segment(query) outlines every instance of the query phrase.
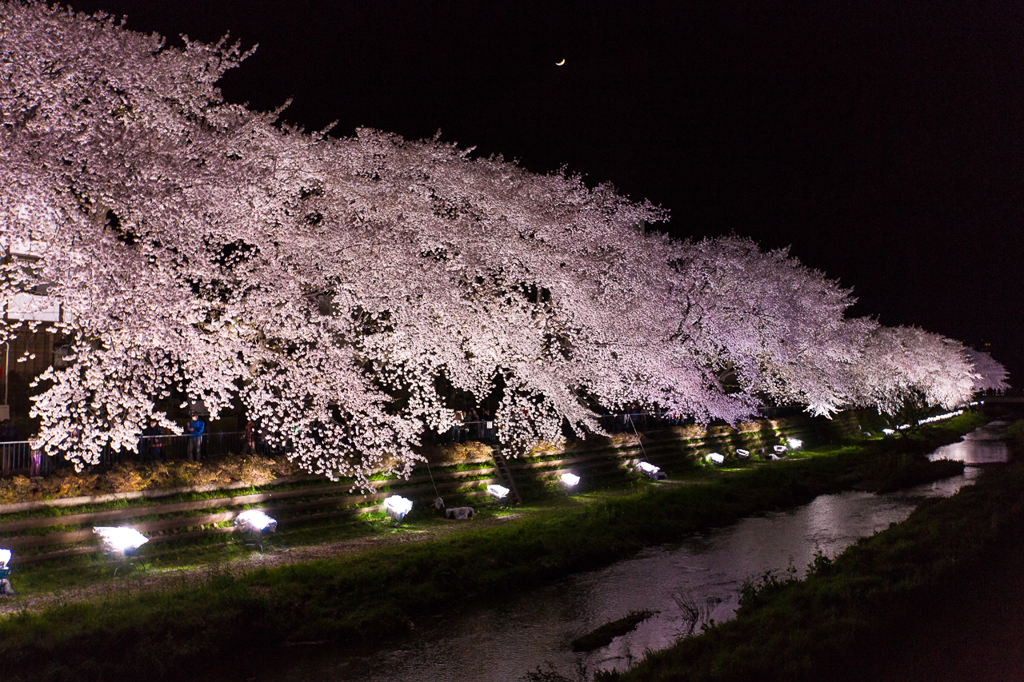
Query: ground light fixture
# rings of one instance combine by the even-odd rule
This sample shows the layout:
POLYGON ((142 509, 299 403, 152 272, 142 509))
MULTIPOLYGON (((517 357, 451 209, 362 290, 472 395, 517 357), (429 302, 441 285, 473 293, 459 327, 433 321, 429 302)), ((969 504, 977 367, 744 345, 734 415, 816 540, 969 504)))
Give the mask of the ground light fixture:
POLYGON ((258 534, 264 534, 276 531, 277 521, 260 510, 250 509, 239 514, 235 519, 234 523, 237 529, 258 534))
POLYGON ((736 449, 736 453, 738 457, 746 459, 747 458, 749 458, 750 454, 749 450, 743 449, 736 449))
MULTIPOLYGON (((922 425, 954 417, 964 413, 963 408, 955 411, 942 414, 918 420, 918 425, 922 425)), ((977 403, 970 403, 973 405, 977 403)))
POLYGON ((383 506, 384 511, 395 521, 401 521, 404 517, 411 509, 413 505, 412 501, 397 495, 387 497, 384 501, 383 506))
POLYGON ((787 444, 790 449, 795 451, 801 448, 803 444, 802 440, 795 438, 787 438, 787 444))
POLYGON ((565 473, 560 476, 560 479, 564 485, 569 488, 575 487, 580 481, 580 477, 571 473, 565 473))
POLYGON ((6 596, 15 594, 8 577, 11 571, 10 564, 12 556, 12 551, 8 549, 0 549, 0 595, 6 596))
POLYGON ((725 463, 725 458, 721 453, 710 453, 705 457, 706 461, 710 462, 715 465, 721 465, 725 463))
POLYGON ((887 436, 893 435, 897 432, 896 431, 890 428, 883 428, 882 430, 883 434, 887 436))
POLYGON ((774 452, 780 455, 784 454, 787 450, 787 447, 783 445, 775 445, 774 447, 773 445, 774 452))
POLYGON ((125 527, 94 527, 93 532, 100 536, 102 546, 105 552, 125 556, 133 554, 140 546, 149 541, 143 534, 133 528, 125 527))
POLYGON ((467 520, 472 519, 475 515, 475 510, 471 507, 453 507, 445 509, 445 518, 449 520, 467 520))
POLYGON ((502 500, 506 498, 511 490, 503 486, 495 484, 487 485, 487 492, 494 500, 502 500))
POLYGON ((667 478, 667 475, 661 471, 659 467, 644 461, 638 463, 637 468, 642 474, 654 480, 662 480, 667 478))

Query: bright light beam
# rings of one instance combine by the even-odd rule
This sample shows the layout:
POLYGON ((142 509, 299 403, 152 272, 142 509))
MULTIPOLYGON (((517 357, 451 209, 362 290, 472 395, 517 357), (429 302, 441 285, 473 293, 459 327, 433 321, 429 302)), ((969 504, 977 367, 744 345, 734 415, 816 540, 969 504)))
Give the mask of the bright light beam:
POLYGON ((412 501, 396 495, 385 499, 383 505, 384 510, 394 521, 401 521, 404 517, 411 509, 413 505, 412 501))
POLYGON ((276 531, 277 521, 262 511, 254 509, 250 509, 239 514, 235 519, 235 526, 241 530, 259 534, 272 532, 276 531))
POLYGON ((125 527, 94 527, 93 531, 100 536, 101 541, 104 551, 111 553, 117 553, 127 556, 135 552, 142 545, 149 541, 143 534, 133 528, 125 527))
POLYGON ((503 486, 495 484, 487 485, 487 492, 494 500, 502 500, 507 497, 510 491, 509 489, 503 486))

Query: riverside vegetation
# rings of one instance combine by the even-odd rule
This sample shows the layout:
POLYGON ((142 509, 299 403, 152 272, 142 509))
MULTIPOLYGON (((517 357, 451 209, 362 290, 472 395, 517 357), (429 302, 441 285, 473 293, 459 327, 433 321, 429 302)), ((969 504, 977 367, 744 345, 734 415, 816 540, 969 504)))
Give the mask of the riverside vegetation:
MULTIPOLYGON (((949 475, 962 469, 958 463, 927 463, 922 454, 969 431, 985 421, 980 415, 968 414, 902 437, 804 453, 769 465, 730 469, 696 469, 683 484, 651 485, 637 481, 630 487, 555 498, 519 510, 519 517, 488 527, 467 527, 426 542, 408 542, 341 557, 240 574, 217 573, 204 582, 56 606, 36 613, 23 612, 0 620, 0 678, 13 681, 58 680, 173 679, 201 670, 259 665, 260 656, 275 655, 284 645, 314 642, 367 645, 405 633, 417 617, 455 607, 466 599, 518 589, 610 563, 649 545, 677 540, 709 527, 726 525, 750 514, 802 504, 820 494, 853 488, 879 489, 949 475)), ((767 598, 770 591, 761 589, 757 598, 767 598)))

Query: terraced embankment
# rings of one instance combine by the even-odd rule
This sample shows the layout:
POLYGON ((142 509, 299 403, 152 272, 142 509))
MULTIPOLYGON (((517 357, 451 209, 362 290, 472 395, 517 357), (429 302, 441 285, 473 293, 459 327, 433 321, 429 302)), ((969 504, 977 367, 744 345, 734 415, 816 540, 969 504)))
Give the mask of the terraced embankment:
MULTIPOLYGON (((378 512, 381 500, 394 493, 413 500, 417 510, 425 509, 439 495, 451 506, 488 504, 487 484, 509 482, 499 469, 501 461, 490 447, 479 447, 453 464, 451 451, 435 451, 432 465, 419 465, 408 480, 392 478, 370 481, 370 491, 354 494, 351 481, 331 482, 321 477, 293 476, 257 486, 243 482, 215 488, 151 490, 0 505, 0 547, 16 550, 16 565, 96 552, 100 549, 92 527, 127 524, 151 538, 146 553, 153 556, 169 545, 181 545, 234 532, 233 519, 245 509, 261 509, 276 519, 281 536, 320 524, 350 521, 378 512)), ((694 461, 715 450, 733 458, 738 447, 757 453, 796 437, 813 445, 859 434, 862 421, 872 426, 879 418, 869 413, 845 413, 833 421, 798 418, 759 421, 736 428, 716 427, 706 431, 692 427, 671 428, 642 434, 577 442, 568 451, 539 451, 532 457, 508 460, 508 468, 520 493, 527 498, 541 498, 558 485, 559 475, 572 471, 583 478, 582 490, 624 484, 637 461, 644 458, 670 473, 693 469, 694 461)))

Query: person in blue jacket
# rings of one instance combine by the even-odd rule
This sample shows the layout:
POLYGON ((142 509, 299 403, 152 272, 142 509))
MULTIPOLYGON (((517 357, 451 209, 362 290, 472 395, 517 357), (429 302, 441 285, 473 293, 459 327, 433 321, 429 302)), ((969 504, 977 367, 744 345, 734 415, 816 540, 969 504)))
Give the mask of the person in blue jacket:
POLYGON ((187 449, 187 460, 197 462, 201 461, 201 445, 205 424, 197 413, 192 413, 190 422, 185 430, 188 436, 187 449))

